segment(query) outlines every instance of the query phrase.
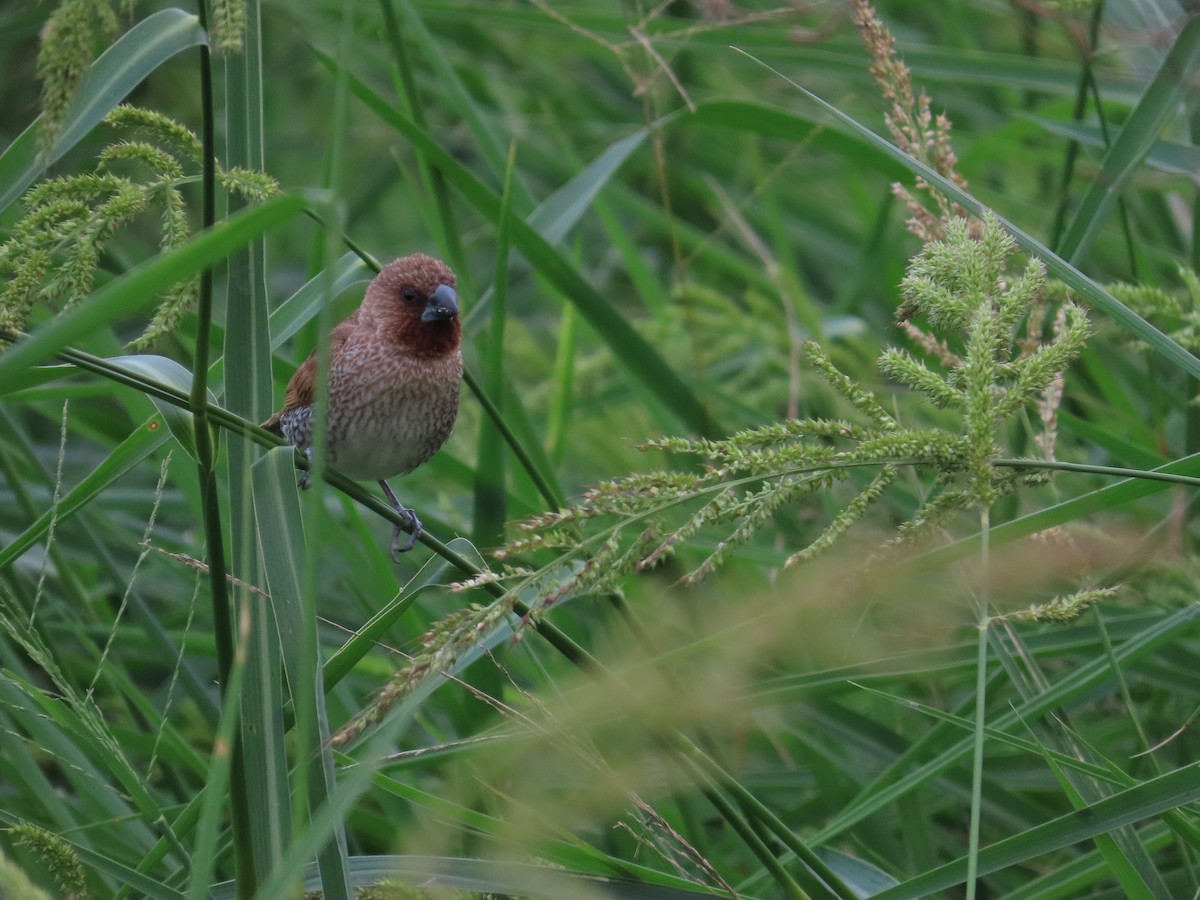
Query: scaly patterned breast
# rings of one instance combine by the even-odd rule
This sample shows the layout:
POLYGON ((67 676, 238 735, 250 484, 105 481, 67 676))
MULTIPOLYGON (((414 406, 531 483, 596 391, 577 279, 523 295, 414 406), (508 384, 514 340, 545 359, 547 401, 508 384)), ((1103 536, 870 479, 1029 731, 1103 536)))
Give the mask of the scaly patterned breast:
MULTIPOLYGON (((407 473, 434 455, 452 434, 458 408, 463 359, 459 351, 434 359, 417 359, 384 353, 377 343, 348 347, 333 364, 330 382, 330 410, 327 416, 328 439, 327 444, 328 461, 353 479, 376 480, 407 473)), ((285 412, 281 422, 288 440, 304 449, 312 442, 313 408, 305 407, 285 412)))

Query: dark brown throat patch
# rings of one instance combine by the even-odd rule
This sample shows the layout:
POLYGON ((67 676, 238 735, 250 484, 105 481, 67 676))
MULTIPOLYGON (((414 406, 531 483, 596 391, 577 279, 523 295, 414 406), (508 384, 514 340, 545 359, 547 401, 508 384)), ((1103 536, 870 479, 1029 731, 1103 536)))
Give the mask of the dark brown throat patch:
POLYGON ((404 330, 400 341, 405 351, 415 357, 424 358, 434 358, 451 354, 459 348, 461 337, 461 323, 457 317, 452 319, 430 322, 419 321, 404 330))

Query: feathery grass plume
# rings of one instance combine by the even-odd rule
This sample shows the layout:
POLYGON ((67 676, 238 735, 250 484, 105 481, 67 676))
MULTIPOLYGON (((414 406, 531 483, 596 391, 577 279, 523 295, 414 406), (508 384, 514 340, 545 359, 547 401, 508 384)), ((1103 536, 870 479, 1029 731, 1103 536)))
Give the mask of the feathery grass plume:
POLYGON ((169 117, 155 111, 123 103, 110 111, 105 120, 110 126, 153 139, 154 143, 161 147, 173 147, 172 155, 200 166, 203 154, 201 141, 190 129, 169 117))
POLYGON ((84 868, 73 848, 59 836, 29 823, 21 823, 9 829, 17 844, 32 851, 40 860, 53 877, 63 896, 72 900, 79 900, 88 896, 84 868))
MULTIPOLYGON (((870 71, 888 106, 885 112, 885 122, 897 146, 965 190, 967 181, 956 169, 957 157, 951 144, 951 122, 945 114, 932 115, 930 99, 923 91, 919 97, 914 94, 911 72, 896 53, 894 37, 867 0, 853 0, 855 24, 872 60, 870 71)), ((893 193, 903 201, 911 216, 907 224, 910 231, 926 243, 940 238, 945 224, 951 219, 967 217, 967 213, 956 203, 951 202, 925 180, 918 177, 917 186, 931 197, 937 208, 937 215, 926 208, 899 182, 893 184, 893 193)))
POLYGON ((408 665, 396 673, 384 688, 377 693, 370 704, 354 716, 331 736, 330 743, 334 746, 344 746, 382 720, 389 710, 408 696, 429 678, 443 676, 451 669, 462 654, 467 652, 511 614, 511 604, 501 600, 487 606, 473 604, 466 608, 455 611, 445 618, 434 623, 422 639, 422 648, 409 659, 408 665))
MULTIPOLYGON (((1195 271, 1182 266, 1178 270, 1183 289, 1167 290, 1160 287, 1140 284, 1114 283, 1106 286, 1111 294, 1166 333, 1179 344, 1194 353, 1200 353, 1200 279, 1195 271)), ((1141 348, 1145 346, 1142 341, 1131 338, 1122 331, 1119 336, 1141 348)))
MULTIPOLYGON (((0 328, 22 330, 36 302, 60 308, 69 308, 92 291, 102 251, 118 230, 149 210, 160 210, 159 247, 165 251, 182 244, 191 233, 183 187, 200 179, 201 141, 187 127, 158 113, 123 105, 110 112, 105 123, 134 137, 111 144, 100 152, 93 172, 50 179, 32 187, 23 198, 25 213, 0 249, 0 328)), ((176 329, 197 298, 197 283, 194 279, 175 285, 160 298, 156 311, 142 335, 130 343, 131 349, 142 349, 176 329)), ((263 173, 234 169, 217 171, 222 185, 254 202, 278 191, 276 183, 263 173)))
POLYGON ((1042 341, 1043 313, 1029 314, 1044 305, 1045 270, 1036 260, 1014 275, 1007 270, 1016 245, 991 216, 974 225, 958 218, 947 223, 944 240, 933 242, 912 262, 902 285, 904 303, 900 315, 920 317, 937 336, 920 344, 925 360, 904 349, 889 349, 880 356, 879 370, 938 407, 958 414, 959 423, 936 428, 904 423, 886 410, 870 392, 840 371, 821 347, 811 341, 804 349, 809 363, 854 412, 850 420, 792 420, 738 433, 724 440, 663 438, 642 447, 695 456, 702 463, 700 471, 640 473, 598 485, 574 507, 532 519, 500 555, 502 559, 550 551, 555 557, 542 568, 511 580, 542 599, 539 608, 573 594, 616 589, 623 574, 653 568, 705 534, 716 544, 683 579, 688 584, 707 576, 772 520, 777 510, 853 477, 862 468, 877 470, 818 536, 786 558, 789 565, 807 562, 832 546, 882 497, 901 466, 911 465, 934 475, 939 487, 900 529, 894 544, 907 545, 946 525, 957 512, 989 504, 1023 485, 1042 483, 1046 476, 1040 472, 999 470, 993 466, 1001 424, 1031 405, 1043 402, 1048 388, 1061 393, 1061 372, 1083 347, 1090 330, 1083 310, 1068 301, 1061 306, 1049 339, 1042 341), (581 543, 567 528, 572 525, 593 531, 581 543))
POLYGON ((42 119, 38 137, 40 149, 45 152, 51 148, 60 133, 80 80, 93 62, 95 45, 98 39, 110 40, 118 30, 117 17, 108 0, 62 0, 51 13, 41 31, 37 68, 37 75, 42 84, 42 119))
POLYGON ((1027 609, 991 617, 989 621, 993 623, 1002 621, 1034 623, 1038 624, 1051 623, 1063 624, 1071 621, 1093 606, 1114 596, 1119 588, 1109 587, 1083 590, 1066 595, 1057 596, 1048 603, 1032 605, 1027 609))
POLYGON ((213 22, 212 27, 212 41, 214 49, 221 52, 234 53, 241 52, 244 46, 246 21, 244 0, 212 0, 211 6, 213 22))

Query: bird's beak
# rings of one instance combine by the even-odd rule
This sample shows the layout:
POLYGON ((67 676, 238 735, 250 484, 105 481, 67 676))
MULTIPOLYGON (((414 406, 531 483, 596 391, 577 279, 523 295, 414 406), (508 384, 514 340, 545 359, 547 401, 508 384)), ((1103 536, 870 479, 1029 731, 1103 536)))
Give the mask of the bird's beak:
POLYGON ((421 319, 426 322, 449 320, 456 317, 459 313, 456 291, 447 284, 441 284, 429 295, 421 319))

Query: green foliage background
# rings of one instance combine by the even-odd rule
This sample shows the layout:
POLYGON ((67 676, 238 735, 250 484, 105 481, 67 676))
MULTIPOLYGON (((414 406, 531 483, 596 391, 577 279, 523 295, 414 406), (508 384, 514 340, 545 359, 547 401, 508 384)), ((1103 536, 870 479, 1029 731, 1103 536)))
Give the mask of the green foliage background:
POLYGON ((1186 729, 1198 707, 1193 491, 1200 473, 1196 386, 1196 85, 1200 22, 1175 2, 877 4, 915 83, 952 122, 953 172, 935 147, 915 163, 883 137, 886 106, 848 3, 381 2, 214 4, 213 10, 74 0, 0 6, 0 54, 12 99, 0 107, 0 263, 6 348, 0 356, 0 886, 17 896, 144 897, 425 896, 436 890, 555 897, 1178 897, 1199 895, 1196 742, 1186 729), (377 262, 417 250, 443 256, 458 273, 469 377, 456 436, 433 461, 394 486, 430 532, 398 566, 389 561, 387 504, 336 474, 298 495, 292 453, 253 426, 273 410, 294 367, 356 303, 377 262), (924 180, 951 208, 975 222, 923 243, 894 181, 928 202, 924 180), (209 145, 155 123, 135 142, 102 120, 124 102, 173 118, 209 145), (97 219, 72 199, 86 184, 124 199, 97 219), (1023 251, 994 272, 973 251, 1005 245, 1023 251), (1067 361, 1061 397, 1035 405, 1067 361))

